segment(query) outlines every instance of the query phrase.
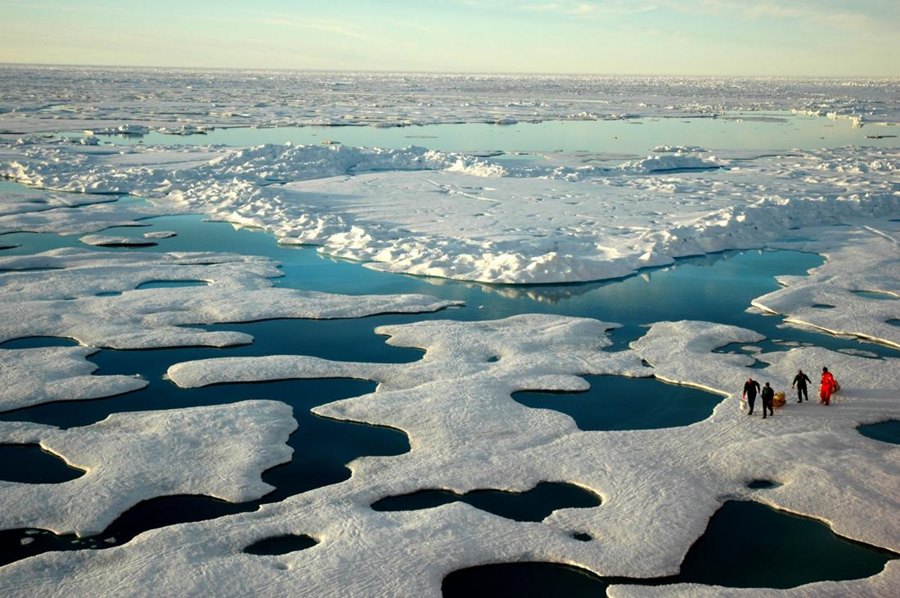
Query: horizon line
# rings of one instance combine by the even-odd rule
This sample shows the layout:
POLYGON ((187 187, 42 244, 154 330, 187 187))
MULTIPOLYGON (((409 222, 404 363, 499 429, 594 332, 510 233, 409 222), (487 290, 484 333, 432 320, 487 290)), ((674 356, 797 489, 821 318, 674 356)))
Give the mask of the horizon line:
POLYGON ((843 79, 866 80, 900 80, 900 75, 827 75, 721 74, 694 74, 686 73, 676 74, 654 73, 549 72, 485 71, 440 71, 418 70, 321 68, 194 66, 101 64, 67 63, 14 62, 0 61, 0 67, 64 68, 83 69, 111 69, 191 71, 272 72, 315 73, 442 75, 453 76, 466 75, 489 76, 546 77, 639 77, 662 78, 666 77, 685 78, 772 79, 805 80, 830 80, 843 79))

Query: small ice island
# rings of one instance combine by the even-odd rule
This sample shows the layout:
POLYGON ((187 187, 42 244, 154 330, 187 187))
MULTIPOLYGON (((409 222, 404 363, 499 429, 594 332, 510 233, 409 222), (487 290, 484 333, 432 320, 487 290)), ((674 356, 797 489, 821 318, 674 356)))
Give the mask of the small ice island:
POLYGON ((231 91, 223 100, 193 72, 66 70, 0 66, 5 97, 0 116, 0 455, 0 594, 9 596, 178 595, 441 596, 489 586, 492 567, 553 565, 611 596, 891 596, 900 585, 900 457, 896 429, 879 439, 864 431, 900 422, 900 146, 891 134, 900 122, 897 82, 766 81, 685 79, 668 86, 627 78, 390 75, 210 73, 231 91), (746 539, 788 533, 740 518, 714 549, 707 548, 729 511, 759 507, 763 521, 789 519, 860 555, 846 570, 820 565, 746 582, 695 556, 705 548, 736 564, 746 559, 746 539), (740 269, 727 286, 711 268, 680 280, 687 301, 653 284, 699 255, 733 261, 739 251, 819 256, 819 266, 766 274, 771 284, 734 308, 722 296, 757 275, 740 269), (750 377, 787 392, 787 403, 768 419, 739 410, 741 390, 750 377), (602 411, 612 420, 639 404, 653 424, 595 425, 585 419, 602 411), (831 406, 817 404, 821 367, 832 368, 842 386, 831 406), (711 406, 688 422, 665 419, 697 394, 711 406), (810 376, 809 402, 797 403, 791 384, 799 369, 810 376), (253 142, 257 135, 314 135, 318 141, 253 142), (278 91, 288 82, 305 95, 283 107, 278 91), (103 102, 81 87, 103 77, 122 84, 93 89, 103 102), (575 140, 561 149, 547 130, 575 140), (623 144, 659 138, 640 152, 623 144), (803 128, 817 134, 793 146, 803 128))

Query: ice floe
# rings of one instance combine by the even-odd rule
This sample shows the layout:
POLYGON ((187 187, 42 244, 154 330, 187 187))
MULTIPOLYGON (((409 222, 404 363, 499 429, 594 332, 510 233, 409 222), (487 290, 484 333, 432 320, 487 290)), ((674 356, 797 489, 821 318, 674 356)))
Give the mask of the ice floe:
POLYGON ((895 194, 897 150, 889 148, 839 148, 746 158, 718 158, 702 152, 659 153, 615 167, 558 163, 500 163, 472 155, 432 151, 422 148, 376 149, 293 145, 203 150, 132 148, 116 156, 85 154, 74 160, 63 159, 58 148, 47 146, 26 147, 17 160, 0 164, 5 175, 27 184, 77 191, 95 189, 144 195, 160 209, 206 213, 216 219, 272 231, 282 243, 318 244, 324 253, 366 262, 370 267, 393 272, 504 284, 560 283, 620 277, 644 268, 669 264, 676 258, 731 249, 774 247, 802 239, 826 226, 883 227, 883 221, 900 211, 900 201, 895 194))
POLYGON ((92 399, 125 393, 147 386, 146 380, 130 376, 96 376, 90 375, 97 367, 85 359, 97 350, 81 347, 47 347, 27 349, 0 349, 0 412, 53 401, 92 399))
POLYGON ((144 233, 143 237, 147 239, 164 239, 171 238, 177 236, 177 233, 173 231, 153 231, 151 232, 144 233))
MULTIPOLYGON (((351 479, 262 507, 259 512, 148 531, 123 546, 102 551, 46 554, 5 566, 0 588, 17 588, 29 595, 48 592, 63 576, 71 593, 113 587, 123 576, 164 593, 222 592, 275 595, 300 587, 315 593, 439 595, 441 579, 453 570, 490 562, 542 560, 574 564, 604 576, 654 577, 671 574, 723 501, 740 496, 826 521, 842 536, 899 551, 894 485, 900 452, 858 434, 857 424, 900 415, 888 382, 897 377, 897 361, 848 356, 809 346, 757 357, 771 364, 763 370, 747 370, 752 357, 711 352, 718 346, 759 341, 758 333, 733 327, 699 322, 658 323, 627 351, 607 353, 606 323, 558 316, 520 316, 487 322, 422 322, 380 329, 394 344, 427 349, 421 362, 397 365, 338 363, 298 356, 210 360, 170 368, 170 378, 186 386, 227 381, 334 375, 372 377, 380 382, 375 393, 318 407, 317 414, 402 429, 410 436, 411 453, 388 458, 370 457, 353 461, 351 479), (560 412, 524 408, 509 397, 518 389, 581 390, 585 373, 648 375, 707 388, 724 397, 710 418, 688 427, 646 431, 584 432, 560 412), (601 507, 559 509, 541 522, 516 522, 458 503, 418 511, 376 512, 368 506, 383 498, 435 487, 461 493, 486 488, 523 492, 543 481, 573 482, 603 497, 601 507), (747 416, 737 409, 737 395, 749 371, 783 389, 800 365, 809 371, 826 362, 835 368, 843 388, 833 406, 788 404, 769 420, 747 416), (261 539, 287 534, 307 535, 319 543, 304 550, 262 559, 243 550, 261 539), (756 479, 774 479, 780 484, 764 491, 748 490, 747 483, 756 479), (591 535, 592 541, 576 540, 572 533, 591 535), (149 558, 165 550, 166 560, 149 558)), ((899 569, 891 563, 882 574, 866 580, 805 586, 791 591, 805 596, 822 589, 849 588, 871 593, 898 581, 899 569)))
POLYGON ((900 316, 900 247, 897 240, 898 228, 895 224, 886 222, 880 230, 869 225, 856 228, 851 232, 822 231, 817 250, 827 258, 827 262, 814 270, 807 277, 778 277, 783 288, 755 299, 753 305, 763 310, 788 315, 788 321, 825 330, 831 333, 856 336, 900 347, 900 328, 889 323, 900 316), (838 233, 842 239, 839 243, 831 241, 838 233))
POLYGON ((145 247, 158 245, 156 242, 143 237, 139 238, 123 236, 97 235, 86 235, 80 238, 81 242, 89 245, 105 247, 145 247))
POLYGON ((645 117, 713 117, 730 110, 760 111, 789 110, 858 122, 900 122, 896 103, 883 100, 898 95, 896 79, 795 79, 560 75, 495 75, 404 73, 345 73, 265 71, 201 71, 88 67, 65 68, 4 65, 0 74, 8 84, 0 114, 0 134, 14 136, 45 131, 83 131, 110 134, 140 134, 152 128, 179 135, 199 133, 214 127, 317 125, 335 126, 366 125, 385 127, 468 122, 507 124, 551 120, 609 120, 645 117), (290 100, 285 102, 285 89, 291 89, 290 100))
POLYGON ((700 157, 680 152, 676 153, 658 156, 650 156, 641 160, 625 162, 619 167, 625 172, 632 174, 640 174, 661 173, 673 171, 707 170, 721 168, 722 164, 712 159, 700 157))
POLYGON ((85 476, 59 484, 20 484, 0 481, 4 507, 0 516, 0 526, 4 529, 29 528, 47 529, 59 534, 74 532, 82 536, 100 533, 120 514, 140 501, 161 496, 184 494, 202 494, 233 502, 241 502, 257 498, 273 489, 259 478, 264 470, 291 459, 292 449, 285 444, 296 425, 289 406, 275 401, 248 401, 231 405, 109 415, 107 419, 90 426, 65 430, 28 423, 0 423, 0 443, 39 443, 44 449, 62 457, 72 466, 85 470, 85 476))
POLYGON ((0 188, 0 218, 13 214, 21 214, 44 211, 59 208, 69 208, 99 203, 105 203, 115 201, 114 197, 84 194, 48 193, 43 191, 16 187, 15 189, 9 188, 0 188))
MULTIPOLYGON (((76 209, 65 207, 54 207, 38 210, 18 210, 0 216, 0 233, 29 232, 43 233, 74 234, 94 233, 111 227, 126 226, 140 226, 140 220, 148 217, 162 215, 162 211, 145 203, 138 204, 115 201, 111 196, 95 196, 85 195, 88 204, 76 209), (103 202, 97 201, 98 197, 104 198, 103 202)), ((79 195, 71 194, 74 198, 79 195)))
POLYGON ((887 563, 883 572, 869 578, 837 582, 831 581, 812 583, 788 590, 763 588, 727 588, 698 584, 663 585, 659 586, 633 585, 611 585, 606 592, 612 598, 653 598, 659 596, 665 596, 670 598, 719 597, 723 596, 736 597, 751 597, 760 598, 789 596, 799 598, 815 598, 823 596, 856 596, 868 598, 881 598, 893 595, 900 577, 900 562, 893 560, 887 563))
POLYGON ((59 249, 35 255, 0 257, 0 278, 4 291, 0 299, 0 337, 3 341, 32 336, 62 336, 75 339, 86 346, 134 349, 179 346, 224 346, 251 342, 252 338, 243 332, 207 331, 190 325, 237 322, 282 318, 351 318, 383 313, 411 313, 439 310, 455 303, 421 295, 371 295, 349 296, 272 287, 271 278, 281 275, 275 263, 266 258, 206 253, 167 254, 132 253, 110 255, 89 250, 59 249), (198 280, 210 283, 204 286, 137 289, 143 282, 198 280))

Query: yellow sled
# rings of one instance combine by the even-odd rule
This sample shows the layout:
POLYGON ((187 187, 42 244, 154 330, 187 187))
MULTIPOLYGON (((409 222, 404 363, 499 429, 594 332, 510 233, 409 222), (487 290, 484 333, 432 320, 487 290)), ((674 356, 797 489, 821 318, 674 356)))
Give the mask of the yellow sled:
POLYGON ((775 409, 780 408, 785 405, 786 401, 786 396, 784 392, 775 392, 773 399, 773 405, 775 409))

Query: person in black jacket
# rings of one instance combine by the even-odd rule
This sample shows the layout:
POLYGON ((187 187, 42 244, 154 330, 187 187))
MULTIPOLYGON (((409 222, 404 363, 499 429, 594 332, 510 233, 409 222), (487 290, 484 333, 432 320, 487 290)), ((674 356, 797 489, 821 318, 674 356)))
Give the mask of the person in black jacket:
POLYGON ((801 371, 803 370, 798 370, 798 374, 793 378, 792 388, 796 386, 798 397, 798 403, 801 403, 805 399, 808 403, 807 383, 811 383, 811 381, 806 374, 801 371))
POLYGON ((744 386, 743 393, 743 397, 746 398, 749 408, 748 415, 752 415, 754 408, 755 401, 757 393, 760 389, 759 383, 751 378, 748 379, 744 386))
POLYGON ((773 406, 774 402, 774 388, 773 390, 767 381, 761 391, 762 404, 763 408, 763 419, 766 418, 767 409, 770 415, 774 416, 774 410, 773 406))

